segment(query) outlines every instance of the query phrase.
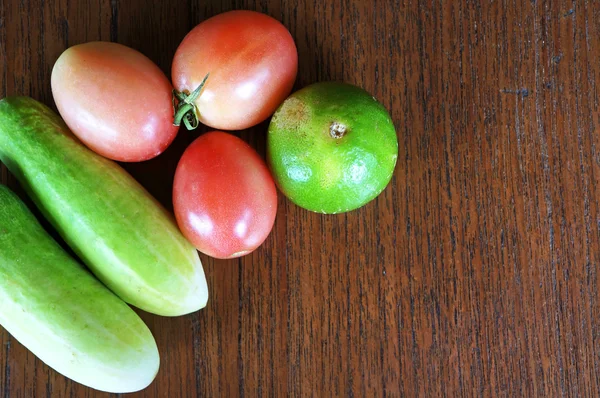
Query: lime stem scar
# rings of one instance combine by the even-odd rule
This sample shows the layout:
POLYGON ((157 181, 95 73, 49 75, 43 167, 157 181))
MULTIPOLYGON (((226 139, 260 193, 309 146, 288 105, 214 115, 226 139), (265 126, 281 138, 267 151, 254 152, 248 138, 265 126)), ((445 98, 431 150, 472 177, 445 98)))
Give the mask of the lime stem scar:
POLYGON ((346 133, 347 132, 347 128, 344 124, 337 122, 332 122, 330 126, 330 136, 335 139, 339 139, 343 137, 346 133))

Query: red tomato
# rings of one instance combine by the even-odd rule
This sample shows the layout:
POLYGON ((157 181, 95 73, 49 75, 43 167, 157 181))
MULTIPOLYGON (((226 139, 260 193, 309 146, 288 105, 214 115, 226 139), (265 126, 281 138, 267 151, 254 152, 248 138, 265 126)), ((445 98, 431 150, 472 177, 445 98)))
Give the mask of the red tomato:
POLYGON ((194 115, 204 124, 217 129, 234 130, 244 129, 256 125, 269 117, 290 93, 296 77, 298 63, 297 50, 293 39, 288 30, 278 21, 266 15, 250 11, 231 11, 213 17, 196 26, 184 39, 175 53, 172 68, 172 80, 176 90, 188 95, 196 90, 209 73, 209 76, 199 96, 190 102, 196 107, 189 115, 194 115))
POLYGON ((54 99, 60 114, 74 134, 92 150, 110 159, 129 162, 146 160, 155 157, 164 151, 174 139, 179 129, 173 125, 172 87, 167 77, 152 61, 139 52, 120 44, 105 42, 91 42, 68 48, 57 60, 52 71, 51 82, 54 99))
POLYGON ((265 163, 251 147, 238 137, 222 132, 210 132, 199 137, 187 148, 179 162, 175 175, 173 193, 174 210, 178 224, 182 232, 199 251, 216 258, 233 258, 245 255, 256 249, 268 236, 273 226, 277 209, 277 195, 274 182, 265 163))

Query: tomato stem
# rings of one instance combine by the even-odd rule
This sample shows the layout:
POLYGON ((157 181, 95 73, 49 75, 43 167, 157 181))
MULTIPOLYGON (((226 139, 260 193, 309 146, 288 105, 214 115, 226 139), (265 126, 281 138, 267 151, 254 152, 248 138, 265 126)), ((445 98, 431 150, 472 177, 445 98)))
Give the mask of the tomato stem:
POLYGON ((210 74, 207 74, 199 85, 191 94, 187 94, 184 92, 180 92, 174 89, 172 99, 174 111, 174 120, 173 124, 179 127, 182 121, 188 130, 193 130, 198 127, 199 123, 198 110, 195 104, 196 99, 198 98, 210 74))

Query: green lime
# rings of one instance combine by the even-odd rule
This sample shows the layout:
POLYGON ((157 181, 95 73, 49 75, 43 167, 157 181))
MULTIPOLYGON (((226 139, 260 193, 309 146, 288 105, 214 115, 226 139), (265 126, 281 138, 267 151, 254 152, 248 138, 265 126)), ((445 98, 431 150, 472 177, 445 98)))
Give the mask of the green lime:
POLYGON ((386 109, 366 91, 355 86, 342 83, 328 82, 314 84, 294 93, 281 105, 272 118, 268 131, 267 154, 269 164, 278 187, 290 200, 299 206, 312 211, 330 214, 344 212, 359 208, 379 195, 390 181, 397 160, 398 144, 394 125, 386 109))

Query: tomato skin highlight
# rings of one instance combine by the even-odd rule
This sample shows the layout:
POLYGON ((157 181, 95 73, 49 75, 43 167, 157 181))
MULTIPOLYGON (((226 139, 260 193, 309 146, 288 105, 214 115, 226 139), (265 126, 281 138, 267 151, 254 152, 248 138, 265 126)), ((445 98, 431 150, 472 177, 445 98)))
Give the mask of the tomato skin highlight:
POLYGON ((200 122, 215 129, 230 130, 238 130, 251 127, 267 119, 291 92, 297 74, 298 58, 296 46, 290 33, 285 26, 270 16, 252 11, 230 11, 213 17, 201 23, 189 32, 176 51, 172 66, 172 80, 176 90, 190 94, 198 87, 207 74, 210 74, 205 86, 195 102, 200 122))
POLYGON ((97 153, 110 159, 126 162, 131 162, 147 160, 159 155, 168 147, 179 131, 173 124, 172 89, 171 83, 158 66, 138 51, 116 43, 104 42, 90 42, 71 47, 64 51, 54 65, 51 78, 52 90, 55 102, 60 114, 71 130, 84 144, 97 153))
POLYGON ((200 136, 188 147, 182 156, 176 170, 173 191, 173 204, 177 222, 184 236, 200 251, 212 257, 224 259, 239 257, 251 252, 261 245, 272 229, 277 211, 277 194, 275 184, 264 161, 247 143, 235 136, 223 132, 215 131, 200 136))

